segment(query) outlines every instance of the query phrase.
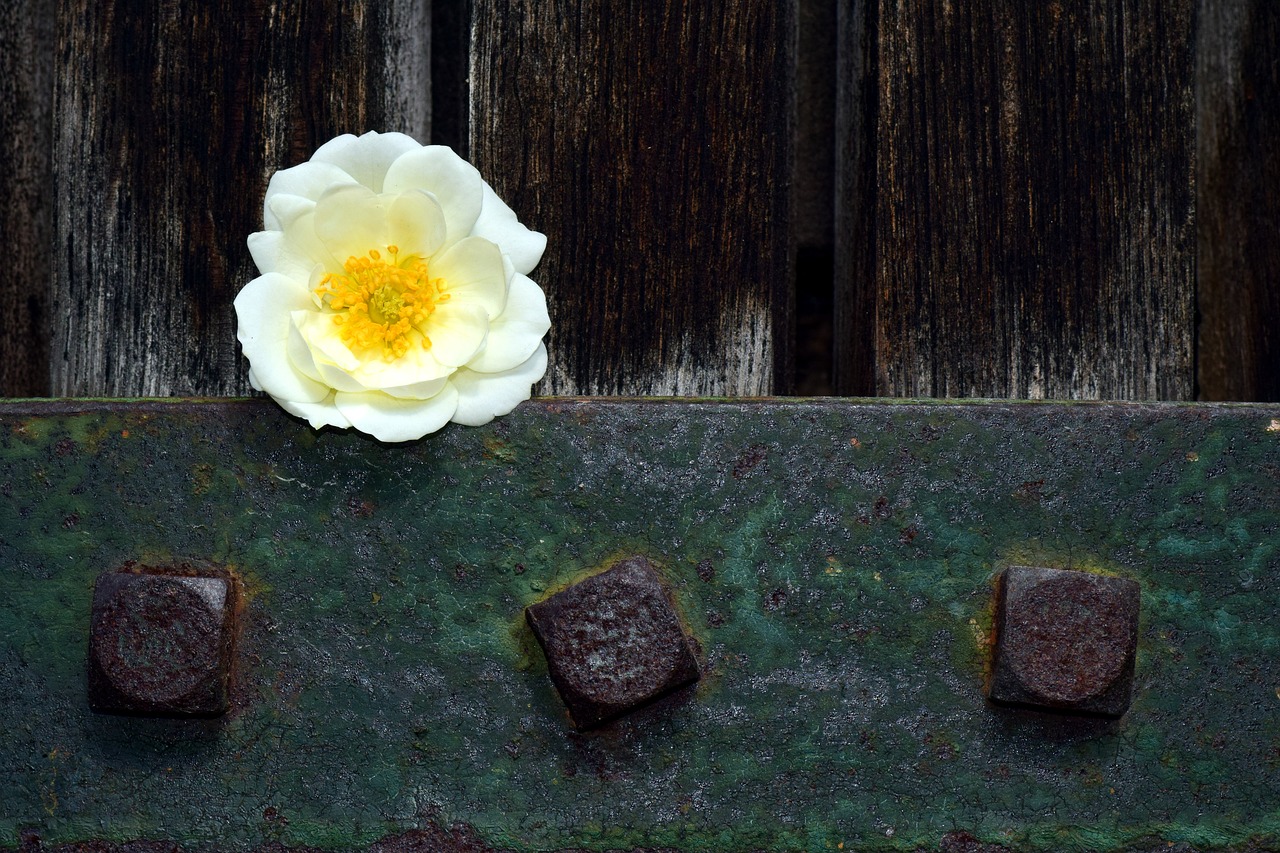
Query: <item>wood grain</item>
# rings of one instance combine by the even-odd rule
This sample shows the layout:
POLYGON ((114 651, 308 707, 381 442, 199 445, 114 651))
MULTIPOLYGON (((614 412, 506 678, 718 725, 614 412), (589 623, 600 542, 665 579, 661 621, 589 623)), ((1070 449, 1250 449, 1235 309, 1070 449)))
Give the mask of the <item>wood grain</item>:
POLYGON ((1200 348, 1200 396, 1206 400, 1280 401, 1280 53, 1280 5, 1270 0, 1201 0, 1198 51, 1198 177, 1200 348))
POLYGON ((1193 397, 1195 268, 1193 0, 976 0, 969 2, 882 0, 879 4, 875 239, 876 363, 878 390, 889 395, 1178 399, 1193 397))
POLYGON ((223 4, 194 0, 139 6, 117 0, 61 0, 59 14, 54 141, 58 201, 53 299, 52 386, 57 395, 163 396, 177 394, 223 395, 247 392, 246 365, 235 344, 233 297, 256 272, 244 243, 248 233, 261 228, 261 199, 271 172, 304 161, 320 143, 344 131, 403 130, 425 140, 429 127, 429 25, 427 0, 343 3, 336 0, 250 0, 229 11, 223 4))
POLYGON ((837 86, 835 129, 837 143, 835 169, 833 384, 838 395, 871 396, 876 392, 876 250, 875 214, 877 206, 876 123, 878 98, 877 25, 877 0, 852 0, 838 4, 837 33, 837 86))
POLYGON ((468 133, 470 100, 468 79, 471 20, 471 0, 431 0, 431 140, 433 144, 448 145, 465 158, 469 157, 468 133))
POLYGON ((40 396, 49 393, 49 337, 48 284, 52 269, 52 230, 54 203, 51 151, 55 0, 0 0, 0 54, 0 166, 6 178, 4 202, 0 204, 0 231, 6 243, 5 274, 0 277, 0 396, 40 396))
POLYGON ((534 276, 547 292, 552 320, 549 371, 538 392, 562 394, 759 394, 785 391, 790 375, 791 297, 790 180, 794 92, 795 2, 550 0, 540 3, 474 0, 470 147, 474 162, 524 221, 549 235, 549 248, 534 276))

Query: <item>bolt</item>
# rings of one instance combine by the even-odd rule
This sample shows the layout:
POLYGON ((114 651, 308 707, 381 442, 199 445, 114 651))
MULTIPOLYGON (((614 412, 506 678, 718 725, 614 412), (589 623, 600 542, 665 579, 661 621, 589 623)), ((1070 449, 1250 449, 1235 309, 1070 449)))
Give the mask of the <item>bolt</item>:
POLYGON ((668 594, 652 565, 643 557, 631 557, 526 609, 526 618, 547 657, 550 675, 577 728, 590 729, 699 679, 698 665, 668 594))
POLYGON ((227 712, 232 642, 235 631, 235 585, 229 576, 210 573, 192 576, 196 570, 185 565, 172 568, 132 568, 100 575, 96 581, 91 618, 89 654, 89 699, 92 710, 104 713, 156 716, 217 716, 227 712))
POLYGON ((1006 569, 1000 578, 995 655, 989 698, 994 702, 1068 713, 1120 717, 1129 707, 1135 665, 1141 587, 1133 580, 1058 569, 1016 566, 1006 569))

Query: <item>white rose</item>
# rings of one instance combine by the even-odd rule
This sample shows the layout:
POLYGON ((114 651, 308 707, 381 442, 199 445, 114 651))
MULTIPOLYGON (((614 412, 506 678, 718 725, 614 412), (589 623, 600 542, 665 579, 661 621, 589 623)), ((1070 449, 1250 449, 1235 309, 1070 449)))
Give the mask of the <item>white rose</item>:
POLYGON ((544 253, 546 237, 523 226, 473 167, 445 146, 423 146, 404 134, 370 132, 358 137, 343 135, 323 145, 308 162, 273 174, 265 197, 264 230, 248 237, 249 249, 262 275, 245 286, 235 299, 239 340, 250 363, 250 383, 314 426, 353 427, 390 443, 418 438, 450 422, 480 426, 531 396, 531 387, 545 372, 548 357, 541 339, 550 326, 543 290, 527 276, 544 253))

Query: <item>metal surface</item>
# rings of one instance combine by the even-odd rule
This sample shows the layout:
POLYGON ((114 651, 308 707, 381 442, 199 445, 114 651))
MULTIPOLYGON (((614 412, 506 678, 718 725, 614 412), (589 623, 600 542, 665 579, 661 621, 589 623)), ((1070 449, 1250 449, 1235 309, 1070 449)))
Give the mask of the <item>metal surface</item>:
POLYGON ((526 610, 527 620, 547 658, 550 675, 576 726, 590 729, 698 680, 698 665, 676 613, 653 567, 642 555, 623 560, 602 573, 583 580, 526 610))
POLYGON ((1041 851, 1277 849, 1280 793, 1280 407, 599 401, 539 400, 482 429, 453 428, 408 446, 382 446, 359 435, 313 431, 265 403, 15 403, 0 405, 0 675, 0 847, 149 841, 199 849, 247 849, 271 844, 333 848, 442 849, 916 850, 1000 848, 1041 851), (94 714, 84 681, 94 578, 130 560, 159 565, 189 555, 223 564, 241 583, 243 605, 228 714, 215 719, 160 719, 94 714), (1093 570, 1139 583, 1141 610, 1131 707, 1117 720, 1049 714, 988 703, 996 577, 1011 565, 1093 570), (636 553, 658 568, 695 641, 703 676, 695 686, 585 733, 571 727, 523 610, 636 553))
POLYGON ((1066 712, 1119 716, 1129 707, 1138 638, 1140 590, 1136 581, 1079 571, 1013 566, 1000 575, 993 676, 989 695, 994 701, 1066 712))

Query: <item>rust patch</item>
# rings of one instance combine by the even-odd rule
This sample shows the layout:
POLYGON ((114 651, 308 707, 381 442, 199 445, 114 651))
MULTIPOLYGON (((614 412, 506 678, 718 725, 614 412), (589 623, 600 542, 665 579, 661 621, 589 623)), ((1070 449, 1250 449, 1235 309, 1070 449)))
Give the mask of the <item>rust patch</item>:
POLYGON ((1038 502, 1042 500, 1042 493, 1045 483, 1044 479, 1023 482, 1013 491, 1013 497, 1030 502, 1038 502))
POLYGON ((733 466, 732 474, 735 479, 741 479, 749 473, 767 457, 767 448, 763 445, 757 444, 748 448, 738 457, 733 466))

